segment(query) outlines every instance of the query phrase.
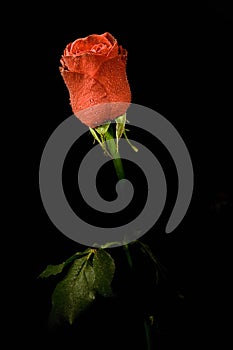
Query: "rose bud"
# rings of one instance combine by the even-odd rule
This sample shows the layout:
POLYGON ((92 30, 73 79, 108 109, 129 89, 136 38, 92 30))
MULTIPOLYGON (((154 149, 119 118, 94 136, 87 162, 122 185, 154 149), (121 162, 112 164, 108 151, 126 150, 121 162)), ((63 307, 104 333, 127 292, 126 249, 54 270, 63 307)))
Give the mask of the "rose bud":
POLYGON ((109 33, 107 32, 101 35, 94 34, 86 37, 78 39, 67 45, 61 58, 61 64, 60 71, 69 92, 70 102, 73 113, 79 118, 81 122, 92 128, 93 128, 112 120, 125 113, 131 101, 131 93, 126 73, 127 51, 117 44, 117 40, 109 33))

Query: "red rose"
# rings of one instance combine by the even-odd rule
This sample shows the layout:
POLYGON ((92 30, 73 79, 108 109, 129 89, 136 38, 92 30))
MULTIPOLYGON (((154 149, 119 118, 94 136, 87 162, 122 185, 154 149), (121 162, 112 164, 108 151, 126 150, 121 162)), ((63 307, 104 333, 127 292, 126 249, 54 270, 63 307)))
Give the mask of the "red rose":
POLYGON ((73 112, 83 123, 92 128, 102 124, 108 120, 112 120, 125 113, 128 106, 131 100, 131 93, 126 74, 126 69, 127 51, 117 44, 117 40, 109 33, 107 32, 101 35, 94 34, 86 37, 78 39, 67 45, 62 56, 60 71, 69 92, 71 108, 73 112), (114 106, 114 102, 125 102, 114 106))

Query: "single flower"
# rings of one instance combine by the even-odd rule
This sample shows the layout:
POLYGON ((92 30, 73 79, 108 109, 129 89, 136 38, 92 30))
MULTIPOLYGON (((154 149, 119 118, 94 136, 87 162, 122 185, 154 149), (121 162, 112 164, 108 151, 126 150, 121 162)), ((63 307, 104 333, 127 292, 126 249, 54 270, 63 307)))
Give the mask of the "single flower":
POLYGON ((60 71, 69 92, 71 108, 73 112, 83 123, 92 128, 94 128, 118 117, 125 113, 131 101, 131 92, 126 73, 127 50, 118 45, 117 40, 109 33, 107 32, 101 35, 93 34, 86 37, 78 39, 67 45, 61 58, 61 64, 60 71))

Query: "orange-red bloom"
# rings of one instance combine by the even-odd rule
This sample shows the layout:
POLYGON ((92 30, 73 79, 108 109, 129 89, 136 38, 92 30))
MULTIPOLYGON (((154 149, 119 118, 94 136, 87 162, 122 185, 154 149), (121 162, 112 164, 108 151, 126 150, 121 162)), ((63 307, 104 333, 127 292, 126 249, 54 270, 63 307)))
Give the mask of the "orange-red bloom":
POLYGON ((73 112, 83 123, 92 128, 102 124, 108 120, 112 120, 125 113, 127 104, 131 102, 131 93, 126 73, 127 51, 117 44, 117 40, 109 33, 107 32, 101 35, 94 34, 86 37, 78 39, 67 45, 62 56, 60 71, 69 92, 71 108, 73 112), (110 108, 104 108, 104 104, 114 102, 127 102, 122 104, 110 105, 110 108))

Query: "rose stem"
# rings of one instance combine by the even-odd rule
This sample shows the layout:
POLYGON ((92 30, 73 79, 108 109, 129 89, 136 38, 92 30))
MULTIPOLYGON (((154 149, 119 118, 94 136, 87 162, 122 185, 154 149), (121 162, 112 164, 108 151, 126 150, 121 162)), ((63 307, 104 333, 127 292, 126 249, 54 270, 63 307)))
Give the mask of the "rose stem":
MULTIPOLYGON (((147 350, 151 350, 151 342, 150 329, 150 325, 149 325, 147 320, 145 316, 144 319, 144 323, 143 321, 144 328, 145 338, 147 350)), ((126 244, 122 246, 126 254, 127 260, 131 271, 133 271, 133 266, 132 259, 130 251, 129 246, 130 245, 126 244)), ((132 244, 136 242, 137 241, 133 242, 132 243, 132 244)))
MULTIPOLYGON (((108 146, 109 151, 113 159, 114 166, 119 180, 121 180, 125 178, 124 170, 123 167, 119 151, 117 151, 116 144, 114 140, 114 136, 111 124, 108 130, 105 135, 108 146)), ((151 350, 150 335, 150 328, 148 324, 146 319, 144 319, 144 328, 147 347, 147 350, 151 350)), ((127 259, 129 266, 131 270, 133 269, 132 258, 129 249, 128 244, 124 244, 123 247, 126 254, 127 259)))
POLYGON ((145 337, 146 338, 147 350, 151 350, 151 341, 150 332, 150 328, 148 324, 146 319, 144 319, 144 323, 145 337))
POLYGON ((108 130, 105 135, 109 151, 113 159, 113 163, 115 168, 118 179, 121 180, 125 178, 125 175, 123 167, 122 162, 119 151, 117 151, 116 143, 115 142, 113 132, 111 124, 108 130))

